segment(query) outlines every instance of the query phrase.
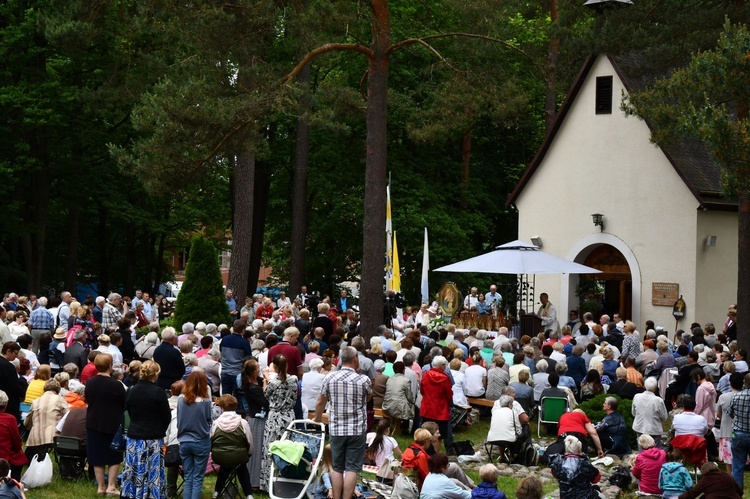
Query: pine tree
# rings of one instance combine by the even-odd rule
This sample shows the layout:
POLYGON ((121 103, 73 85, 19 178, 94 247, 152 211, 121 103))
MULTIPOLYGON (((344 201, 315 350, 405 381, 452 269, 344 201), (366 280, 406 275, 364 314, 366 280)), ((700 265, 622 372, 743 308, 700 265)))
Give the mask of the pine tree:
POLYGON ((196 321, 213 322, 217 324, 228 323, 231 319, 224 297, 217 253, 213 244, 201 235, 197 235, 193 238, 185 275, 185 279, 176 304, 173 325, 178 331, 185 322, 196 321))

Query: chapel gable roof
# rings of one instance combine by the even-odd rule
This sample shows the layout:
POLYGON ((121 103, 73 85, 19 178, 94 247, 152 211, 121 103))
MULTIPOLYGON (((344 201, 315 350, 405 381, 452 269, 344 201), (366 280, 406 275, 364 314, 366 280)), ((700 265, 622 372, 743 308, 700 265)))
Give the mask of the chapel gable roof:
MULTIPOLYGON (((660 147, 665 156, 700 204, 701 209, 736 211, 738 204, 736 199, 731 199, 723 194, 721 168, 704 144, 698 140, 683 140, 660 147)), ((585 61, 573 83, 550 129, 537 153, 522 175, 507 201, 508 206, 514 204, 522 191, 542 162, 565 119, 597 58, 597 55, 590 55, 585 61)), ((626 56, 613 57, 606 55, 628 92, 640 91, 653 82, 657 76, 669 76, 663 75, 646 74, 639 70, 647 66, 640 55, 630 54, 626 56)))

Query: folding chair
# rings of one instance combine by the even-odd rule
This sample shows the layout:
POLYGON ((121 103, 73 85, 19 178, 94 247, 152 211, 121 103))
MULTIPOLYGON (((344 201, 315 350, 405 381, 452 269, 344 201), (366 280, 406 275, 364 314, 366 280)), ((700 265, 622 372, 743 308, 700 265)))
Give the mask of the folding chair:
POLYGON ((81 439, 73 437, 55 436, 53 441, 54 453, 60 475, 63 479, 78 480, 85 478, 86 473, 85 469, 87 461, 86 447, 81 439))
POLYGON ((538 438, 541 438, 541 428, 543 424, 557 424, 561 416, 567 411, 568 403, 567 398, 557 397, 543 397, 540 401, 538 425, 538 438))
POLYGON ((247 463, 238 465, 232 467, 222 487, 218 492, 217 499, 234 499, 243 498, 244 496, 241 492, 241 485, 239 481, 238 473, 241 467, 247 466, 247 463))
POLYGON ((489 441, 484 444, 486 452, 488 456, 489 462, 492 463, 493 459, 493 447, 499 447, 498 462, 501 458, 505 458, 505 459, 509 465, 513 462, 513 455, 510 448, 514 444, 509 442, 501 441, 497 441, 489 442, 489 441))

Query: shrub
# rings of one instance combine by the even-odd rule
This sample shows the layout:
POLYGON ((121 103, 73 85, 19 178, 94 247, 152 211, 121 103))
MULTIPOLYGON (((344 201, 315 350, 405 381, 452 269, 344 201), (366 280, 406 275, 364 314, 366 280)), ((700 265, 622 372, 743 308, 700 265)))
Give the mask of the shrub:
POLYGON ((179 332, 184 323, 203 321, 207 323, 212 322, 217 324, 226 323, 231 324, 231 317, 224 297, 222 281, 217 252, 213 244, 201 235, 195 235, 192 241, 190 253, 185 272, 185 279, 177 299, 174 313, 172 326, 179 332))
POLYGON ((607 396, 612 396, 619 401, 617 412, 623 416, 629 429, 628 436, 628 442, 632 449, 637 449, 637 441, 636 434, 632 429, 634 418, 632 414, 632 399, 623 399, 616 395, 600 394, 589 400, 580 404, 577 408, 583 410, 591 421, 595 424, 602 420, 606 414, 602 406, 607 396))

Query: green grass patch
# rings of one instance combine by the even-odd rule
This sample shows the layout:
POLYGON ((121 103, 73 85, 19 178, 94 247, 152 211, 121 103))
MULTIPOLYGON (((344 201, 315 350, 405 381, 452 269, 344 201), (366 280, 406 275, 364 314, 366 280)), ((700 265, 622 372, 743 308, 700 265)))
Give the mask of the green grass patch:
MULTIPOLYGON (((56 475, 51 484, 41 488, 28 490, 26 494, 28 499, 73 499, 101 497, 96 494, 97 488, 95 482, 86 480, 78 481, 63 480, 57 473, 57 467, 55 463, 56 475)), ((485 442, 489 427, 490 419, 487 415, 470 427, 463 428, 454 434, 454 441, 471 440, 477 448, 485 442)), ((519 480, 512 477, 500 477, 498 481, 498 488, 506 494, 509 499, 515 499, 515 492, 519 480)), ((205 477, 202 498, 210 499, 215 483, 216 478, 213 474, 205 477)), ((395 437, 401 450, 405 450, 412 441, 410 434, 395 437)), ((474 470, 477 463, 472 463, 471 467, 463 467, 467 473, 477 484, 481 481, 474 470)), ((553 480, 544 486, 545 497, 558 488, 557 482, 553 480)), ((531 426, 533 438, 536 439, 536 423, 532 421, 531 426)), ((750 487, 746 487, 743 499, 750 499, 750 487)), ((264 499, 269 496, 265 494, 254 494, 255 499, 264 499)), ((750 485, 750 473, 745 473, 745 483, 750 485)), ((635 498, 635 494, 627 494, 623 497, 628 499, 635 498)), ((374 478, 370 474, 368 478, 374 478)))

